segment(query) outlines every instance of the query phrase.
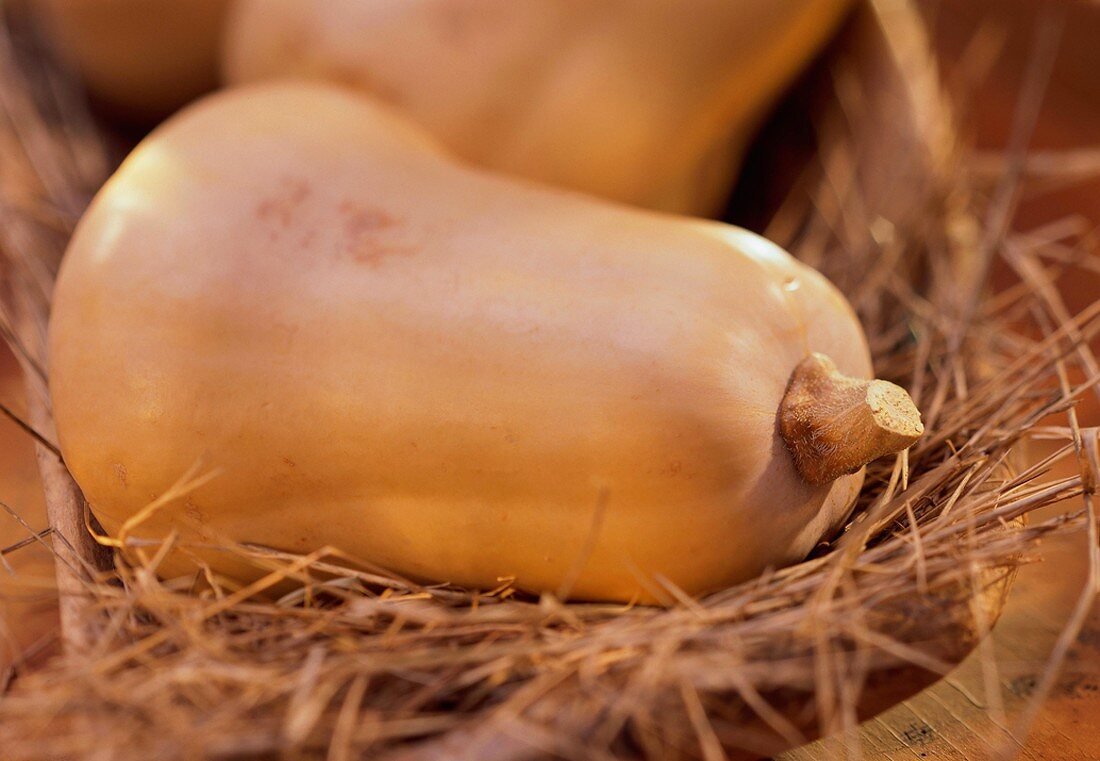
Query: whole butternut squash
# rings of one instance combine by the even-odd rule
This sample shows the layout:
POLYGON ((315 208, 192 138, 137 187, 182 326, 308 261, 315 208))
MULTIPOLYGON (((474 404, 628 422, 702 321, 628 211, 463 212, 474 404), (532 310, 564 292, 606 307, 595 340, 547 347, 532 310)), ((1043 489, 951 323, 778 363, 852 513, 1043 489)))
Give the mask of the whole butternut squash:
MULTIPOLYGON (((662 578, 693 594, 751 577, 766 567, 798 560, 849 511, 867 460, 905 446, 920 432, 919 417, 903 390, 881 381, 867 383, 871 368, 864 336, 848 304, 822 277, 758 236, 721 223, 666 217, 498 176, 456 163, 418 128, 377 104, 328 85, 291 83, 244 88, 212 96, 171 119, 137 148, 97 196, 70 244, 56 290, 50 334, 51 389, 60 442, 66 461, 105 528, 115 532, 197 463, 220 475, 127 528, 130 536, 162 536, 175 527, 187 540, 212 541, 219 536, 300 552, 329 545, 415 578, 486 587, 512 576, 520 587, 591 599, 652 599, 662 578)), ((249 575, 222 552, 195 553, 229 575, 249 575)), ((179 552, 166 567, 178 571, 194 560, 179 552)))
POLYGON ((360 88, 404 109, 460 157, 490 168, 650 208, 710 215, 726 200, 742 153, 761 117, 780 92, 829 37, 850 0, 545 0, 534 2, 504 0, 239 0, 231 14, 225 42, 225 75, 231 84, 291 76, 319 77, 360 88))
POLYGON ((60 53, 76 66, 90 92, 122 118, 138 122, 157 121, 217 85, 220 42, 229 0, 31 0, 41 13, 56 40, 60 53))

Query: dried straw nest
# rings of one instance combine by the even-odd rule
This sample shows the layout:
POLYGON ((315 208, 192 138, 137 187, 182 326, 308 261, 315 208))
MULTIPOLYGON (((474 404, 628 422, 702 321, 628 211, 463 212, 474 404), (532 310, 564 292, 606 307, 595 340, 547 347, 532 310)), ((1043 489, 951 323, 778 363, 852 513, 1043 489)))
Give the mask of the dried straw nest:
POLYGON ((830 95, 810 119, 817 131, 817 150, 766 232, 830 276, 849 294, 871 338, 878 374, 907 386, 924 411, 927 433, 908 454, 872 466, 852 523, 805 562, 696 601, 665 584, 666 607, 616 607, 522 598, 506 582, 490 591, 422 586, 330 552, 301 557, 255 547, 225 546, 271 573, 250 587, 236 589, 212 577, 213 590, 199 595, 154 574, 164 547, 137 546, 109 555, 90 538, 88 513, 52 446, 42 342, 52 279, 72 224, 109 167, 101 141, 71 85, 30 37, 9 32, 0 38, 0 171, 3 331, 23 360, 58 561, 65 655, 8 679, 0 701, 0 755, 9 758, 385 757, 431 759, 751 757, 775 752, 821 734, 852 730, 859 720, 915 692, 963 658, 995 621, 1015 568, 1028 560, 1040 537, 1095 524, 1090 500, 1098 464, 1096 431, 1078 427, 1072 405, 1098 378, 1087 343, 1100 324, 1100 304, 1072 317, 1049 285, 1053 276, 1086 253, 1072 224, 1023 237, 1006 229, 1026 163, 1023 151, 1052 53, 1050 31, 1040 30, 1031 78, 1021 95, 1016 138, 993 185, 976 183, 945 104, 919 19, 902 0, 879 0, 864 8, 820 68, 816 92, 830 95), (1027 526, 1023 517, 1040 507, 1084 493, 1088 512, 1027 526), (1020 467, 1018 448, 1035 434, 1063 440, 1055 457, 1020 467), (986 275, 1001 256, 1019 273, 1019 284, 992 297, 986 275), (1081 476, 1044 481, 1053 459, 1077 457, 1081 476), (262 595, 290 577, 306 584, 278 600, 262 595))

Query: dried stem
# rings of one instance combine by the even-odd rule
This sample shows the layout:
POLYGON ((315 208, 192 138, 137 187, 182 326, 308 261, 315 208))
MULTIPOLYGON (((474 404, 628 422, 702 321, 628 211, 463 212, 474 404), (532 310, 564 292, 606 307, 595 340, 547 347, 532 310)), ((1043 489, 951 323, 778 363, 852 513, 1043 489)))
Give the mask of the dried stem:
MULTIPOLYGON (((0 28, 0 139, 4 160, 0 173, 0 187, 5 198, 20 198, 20 203, 4 202, 0 216, 0 271, 4 278, 0 307, 5 323, 4 335, 22 365, 30 422, 19 422, 35 437, 36 453, 52 537, 60 612, 62 645, 68 653, 87 653, 102 629, 91 588, 98 572, 110 568, 109 557, 87 532, 83 496, 60 459, 56 446, 45 371, 45 337, 53 278, 73 222, 87 197, 85 180, 72 166, 79 155, 97 151, 93 139, 74 142, 71 122, 59 126, 49 122, 51 105, 55 113, 73 114, 71 103, 36 101, 30 94, 63 93, 72 98, 72 82, 56 88, 58 74, 47 66, 50 59, 39 49, 36 57, 19 53, 9 25, 0 28), (27 70, 25 62, 39 68, 27 70)), ((81 166, 106 166, 101 154, 78 162, 81 166)), ((33 46, 37 41, 27 28, 20 40, 33 46)))
MULTIPOLYGON (((90 588, 100 572, 110 568, 110 555, 94 539, 85 526, 85 508, 83 495, 58 455, 40 442, 36 442, 36 457, 46 503, 48 523, 51 529, 58 592, 62 644, 68 654, 87 654, 99 638, 103 625, 97 610, 95 595, 90 588)), ((52 425, 44 384, 34 376, 27 374, 25 381, 30 419, 37 429, 49 429, 52 425)))
POLYGON ((793 372, 779 410, 778 427, 800 474, 808 483, 816 485, 829 483, 843 475, 855 472, 876 459, 906 449, 924 433, 919 412, 907 392, 895 384, 880 380, 870 381, 844 376, 827 356, 815 352, 804 359, 793 372))

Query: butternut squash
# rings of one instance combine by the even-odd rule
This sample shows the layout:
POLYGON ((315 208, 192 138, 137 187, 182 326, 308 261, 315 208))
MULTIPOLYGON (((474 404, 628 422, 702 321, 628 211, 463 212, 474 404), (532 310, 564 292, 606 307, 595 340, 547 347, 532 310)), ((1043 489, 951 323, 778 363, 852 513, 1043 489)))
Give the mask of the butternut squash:
POLYGON ((231 13, 225 42, 224 69, 228 83, 236 84, 277 77, 318 77, 360 88, 406 110, 456 154, 482 166, 650 208, 711 216, 725 201, 742 154, 759 120, 780 92, 829 37, 850 0, 560 0, 326 0, 239 0, 231 13))
MULTIPOLYGON (((662 579, 694 594, 800 559, 849 512, 866 461, 908 445, 920 432, 919 415, 903 390, 870 378, 871 364, 862 330, 846 301, 824 278, 755 234, 720 223, 665 216, 498 176, 457 163, 416 126, 378 104, 327 84, 283 83, 238 89, 211 96, 166 122, 138 147, 94 200, 69 247, 56 290, 50 334, 51 390, 61 449, 100 522, 111 532, 156 538, 178 529, 184 541, 225 537, 302 553, 329 545, 411 577, 485 588, 511 576, 521 588, 595 600, 655 599, 662 579), (142 513, 197 463, 217 476, 180 498, 142 513)), ((196 558, 229 575, 247 577, 250 570, 221 553, 198 551, 169 558, 165 571, 193 569, 196 558)))
POLYGON ((157 121, 191 100, 217 86, 220 43, 228 0, 32 0, 55 38, 60 53, 77 68, 90 92, 106 106, 124 119, 145 123, 157 121))

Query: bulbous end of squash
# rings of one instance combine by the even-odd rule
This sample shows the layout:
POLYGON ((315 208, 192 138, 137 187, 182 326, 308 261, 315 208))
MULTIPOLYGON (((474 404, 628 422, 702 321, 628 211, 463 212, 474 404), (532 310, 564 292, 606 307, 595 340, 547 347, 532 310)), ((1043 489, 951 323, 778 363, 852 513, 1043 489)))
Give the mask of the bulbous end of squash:
POLYGON ((855 472, 871 461, 907 448, 920 437, 924 430, 919 411, 906 391, 897 385, 881 380, 863 380, 843 375, 826 355, 815 353, 805 358, 793 371, 778 412, 779 431, 793 457, 798 472, 805 481, 815 485, 826 484, 846 474, 855 472))

